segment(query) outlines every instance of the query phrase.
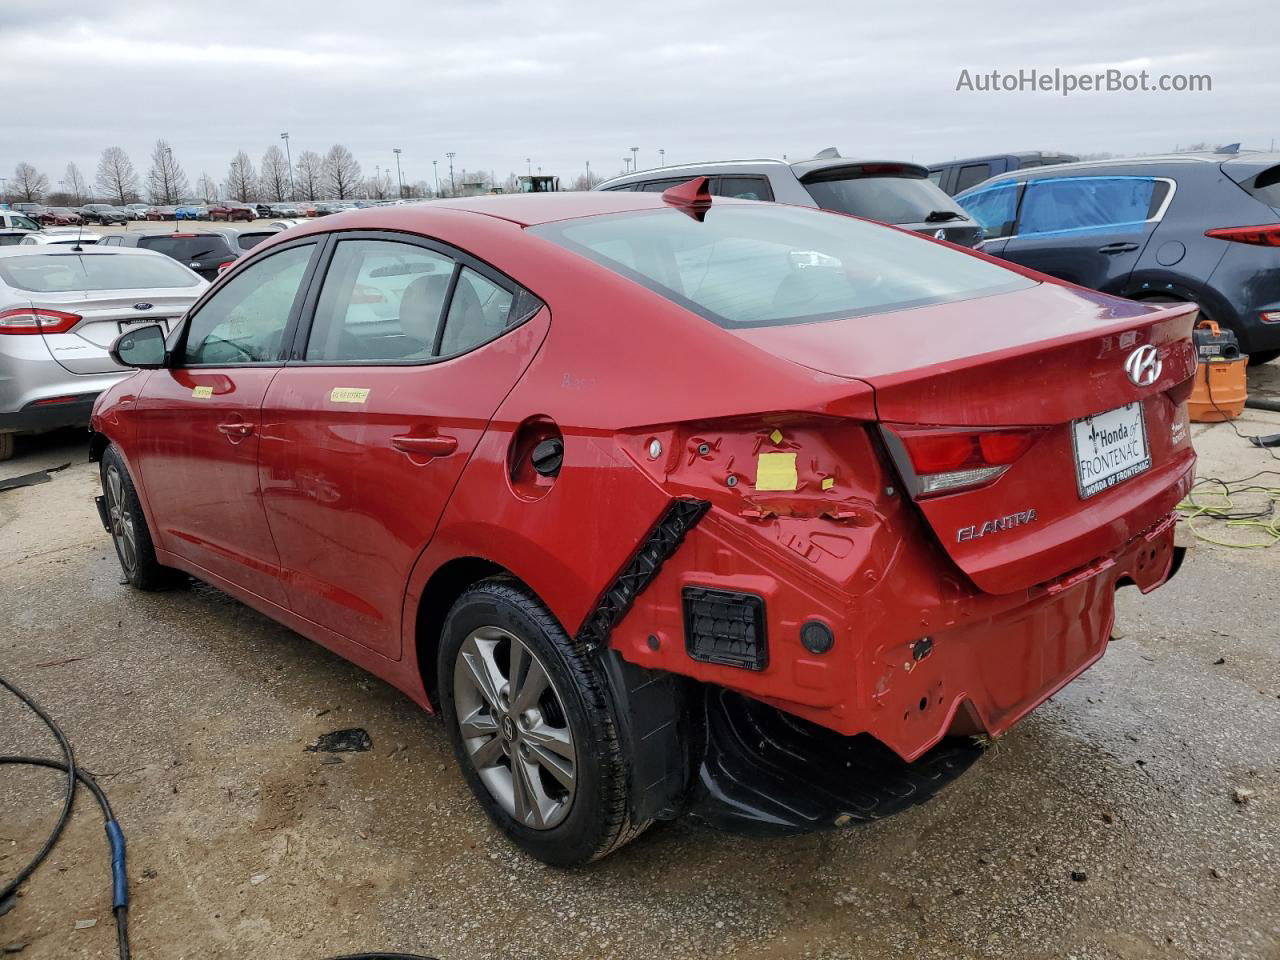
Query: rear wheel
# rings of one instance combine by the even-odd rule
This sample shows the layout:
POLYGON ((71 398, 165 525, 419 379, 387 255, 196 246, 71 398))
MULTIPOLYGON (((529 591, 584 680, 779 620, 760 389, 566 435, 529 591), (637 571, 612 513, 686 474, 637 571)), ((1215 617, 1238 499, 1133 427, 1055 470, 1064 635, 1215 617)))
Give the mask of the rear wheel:
POLYGON ((540 860, 558 866, 575 866, 603 857, 641 833, 648 823, 632 824, 627 787, 627 759, 618 738, 611 696, 596 664, 528 590, 511 579, 495 578, 478 583, 461 596, 446 619, 438 660, 440 706, 465 778, 490 819, 518 846, 540 860))
POLYGON ((0 461, 4 461, 10 459, 14 456, 16 447, 16 434, 12 433, 0 433, 0 461))
POLYGON ((130 584, 137 588, 150 591, 170 588, 186 582, 186 576, 179 571, 159 563, 136 490, 123 461, 113 446, 109 446, 101 457, 101 474, 109 529, 123 573, 130 584))
POLYGON ((1280 357, 1280 350, 1268 350, 1264 351, 1256 351, 1249 354, 1249 362, 1250 366, 1257 366, 1261 364, 1269 363, 1280 357))

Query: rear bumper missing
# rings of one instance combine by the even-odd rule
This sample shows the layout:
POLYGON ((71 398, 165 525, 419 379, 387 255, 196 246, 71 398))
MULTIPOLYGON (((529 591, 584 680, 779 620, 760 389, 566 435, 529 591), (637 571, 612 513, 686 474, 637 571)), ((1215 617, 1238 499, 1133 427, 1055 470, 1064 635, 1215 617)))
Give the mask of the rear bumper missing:
MULTIPOLYGON (((847 738, 868 734, 906 762, 920 761, 952 735, 1000 735, 1099 659, 1112 632, 1116 587, 1133 583, 1146 593, 1164 583, 1178 567, 1171 514, 1108 555, 1051 583, 1010 594, 994 595, 975 590, 932 553, 905 544, 919 543, 894 530, 898 552, 879 564, 877 577, 859 574, 834 591, 811 567, 782 563, 760 551, 744 553, 740 527, 713 510, 692 531, 610 635, 610 645, 627 661, 652 670, 664 670, 742 694, 847 738), (768 647, 754 669, 694 659, 687 643, 682 597, 688 587, 708 587, 762 598, 768 647), (836 640, 829 652, 817 653, 801 644, 801 627, 816 619, 830 626, 836 640)), ((708 720, 708 729, 730 733, 742 724, 708 720)), ((708 739, 708 770, 720 737, 708 739)))

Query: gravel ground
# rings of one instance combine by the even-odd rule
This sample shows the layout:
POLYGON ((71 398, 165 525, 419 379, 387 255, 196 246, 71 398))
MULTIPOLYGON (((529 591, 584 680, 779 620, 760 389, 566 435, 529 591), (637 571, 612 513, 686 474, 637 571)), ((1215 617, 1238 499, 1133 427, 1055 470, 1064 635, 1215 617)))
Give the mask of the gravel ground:
MULTIPOLYGON (((0 478, 73 460, 47 484, 0 495, 0 671, 39 699, 63 725, 81 760, 106 786, 129 840, 134 949, 138 958, 314 958, 366 948, 410 950, 446 958, 1066 958, 1280 958, 1280 643, 1275 626, 1280 549, 1250 552, 1197 544, 1180 577, 1150 597, 1121 592, 1118 637, 1103 660, 999 742, 970 772, 925 806, 871 826, 784 840, 734 838, 679 823, 660 826, 607 861, 573 873, 546 868, 519 855, 490 828, 464 789, 440 725, 387 686, 207 586, 148 596, 120 586, 116 561, 91 505, 98 481, 77 434, 26 442, 21 459, 0 465, 0 478), (333 759, 303 749, 320 734, 357 725, 370 733, 374 749, 333 759)), ((83 793, 72 826, 0 927, 0 946, 25 944, 21 959, 114 957, 105 843, 97 810, 83 793)), ((53 772, 9 768, 0 773, 0 876, 12 876, 45 837, 57 814, 61 784, 53 772)), ((1243 477, 1270 464, 1221 424, 1194 427, 1203 475, 1243 477)), ((57 753, 51 738, 16 703, 0 696, 0 752, 57 753)), ((1280 416, 1249 414, 1238 426, 1244 433, 1280 432, 1280 416)), ((1280 388, 1280 370, 1253 372, 1254 390, 1280 388)))

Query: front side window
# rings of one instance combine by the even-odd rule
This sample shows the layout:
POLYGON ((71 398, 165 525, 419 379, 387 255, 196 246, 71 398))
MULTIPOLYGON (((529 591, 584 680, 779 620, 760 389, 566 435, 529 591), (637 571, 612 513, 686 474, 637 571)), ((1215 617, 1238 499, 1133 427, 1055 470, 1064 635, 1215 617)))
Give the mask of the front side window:
POLYGON ((904 232, 817 210, 768 204, 713 204, 702 222, 675 209, 590 217, 538 225, 530 230, 636 282, 715 323, 729 328, 807 322, 878 314, 928 304, 953 302, 1035 286, 1035 282, 996 265, 904 232))
POLYGON ((11 215, 9 218, 11 227, 16 229, 39 230, 40 226, 36 221, 28 217, 20 215, 11 215))
POLYGON ((237 273, 204 303, 192 317, 186 335, 183 362, 188 365, 218 365, 275 362, 279 359, 283 335, 297 298, 315 245, 305 244, 275 253, 237 273))
POLYGON ((1020 236, 1128 226, 1135 228, 1155 216, 1167 192, 1168 184, 1148 177, 1101 176, 1045 179, 1028 182, 1023 200, 1018 231, 1020 236))
POLYGON ((451 258, 415 244, 382 240, 347 239, 338 243, 324 279, 305 356, 306 361, 420 361, 433 357, 455 264, 451 258))
POLYGON ((1010 236, 1013 231, 1017 213, 1017 203, 1019 184, 1007 182, 981 189, 957 198, 959 205, 965 209, 969 215, 983 225, 985 238, 998 239, 1010 236))

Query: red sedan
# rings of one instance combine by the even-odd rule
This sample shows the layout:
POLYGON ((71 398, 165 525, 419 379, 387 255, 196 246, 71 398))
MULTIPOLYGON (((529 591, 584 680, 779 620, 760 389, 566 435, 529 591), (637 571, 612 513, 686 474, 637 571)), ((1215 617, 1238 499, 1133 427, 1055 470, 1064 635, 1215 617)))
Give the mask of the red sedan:
POLYGON ((229 222, 242 221, 251 222, 257 218, 256 209, 246 204, 238 203, 217 203, 208 206, 209 220, 214 221, 225 221, 229 222))
POLYGON ((974 759, 974 733, 1000 734, 1099 658, 1108 644, 1118 586, 1153 590, 1175 572, 1174 513, 1194 474, 1186 407, 1195 362, 1190 337, 1194 306, 1137 304, 1073 286, 905 231, 818 210, 715 198, 697 180, 661 195, 621 192, 493 197, 352 211, 280 232, 222 275, 165 342, 155 326, 124 333, 115 356, 143 370, 101 396, 92 420, 105 489, 99 507, 129 582, 147 590, 197 576, 376 674, 445 718, 464 777, 491 818, 517 845, 549 863, 578 864, 612 852, 650 824, 689 811, 724 826, 798 830, 883 816, 929 795, 974 759))

